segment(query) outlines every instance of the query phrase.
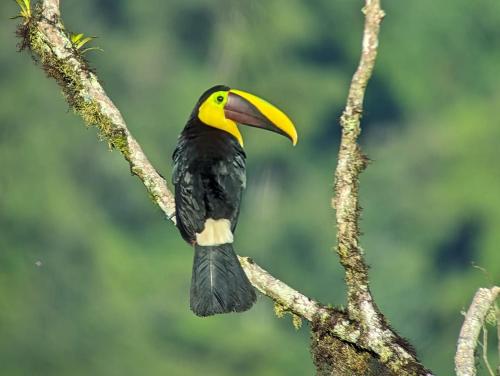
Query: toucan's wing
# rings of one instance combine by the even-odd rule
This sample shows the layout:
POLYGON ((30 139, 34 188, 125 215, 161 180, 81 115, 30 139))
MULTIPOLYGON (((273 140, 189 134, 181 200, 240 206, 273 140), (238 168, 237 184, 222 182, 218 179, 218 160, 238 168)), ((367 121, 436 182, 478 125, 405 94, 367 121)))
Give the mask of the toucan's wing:
POLYGON ((187 154, 184 149, 184 142, 180 141, 175 150, 173 156, 174 163, 172 180, 175 187, 175 196, 177 225, 184 239, 189 242, 193 242, 196 237, 196 233, 203 231, 206 218, 207 218, 202 179, 199 174, 194 173, 189 168, 190 166, 187 154))

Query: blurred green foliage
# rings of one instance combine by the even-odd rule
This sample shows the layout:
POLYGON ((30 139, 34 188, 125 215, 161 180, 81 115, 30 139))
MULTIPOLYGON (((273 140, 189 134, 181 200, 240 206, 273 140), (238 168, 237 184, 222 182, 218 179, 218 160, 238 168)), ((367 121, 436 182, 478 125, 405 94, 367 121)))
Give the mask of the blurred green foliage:
MULTIPOLYGON (((310 359, 307 326, 295 332, 289 318, 277 319, 267 298, 260 298, 256 307, 247 313, 200 319, 189 312, 188 301, 192 252, 151 201, 118 152, 112 152, 69 111, 55 83, 45 78, 26 53, 15 53, 15 22, 7 19, 19 13, 15 2, 2 1, 0 7, 0 147, 0 375, 308 375, 314 372, 310 359)), ((200 93, 215 83, 223 83, 258 94, 287 110, 299 129, 299 145, 292 149, 284 138, 250 129, 243 130, 248 158, 248 184, 235 244, 240 254, 251 256, 275 275, 306 294, 327 303, 344 303, 343 275, 332 250, 335 240, 334 215, 329 206, 339 135, 338 121, 359 55, 363 19, 360 0, 273 0, 244 2, 199 0, 179 1, 92 0, 80 2, 64 0, 61 5, 65 24, 75 33, 99 36, 98 44, 105 52, 89 51, 87 56, 154 165, 168 178, 171 170, 170 158, 176 139, 200 93)), ((414 344, 425 365, 441 375, 452 374, 454 349, 462 319, 460 311, 467 307, 476 288, 500 280, 500 169, 498 164, 500 103, 500 2, 495 0, 383 1, 387 16, 382 27, 379 59, 367 92, 362 144, 373 162, 362 176, 363 244, 369 261, 374 295, 393 326, 414 344), (472 267, 472 261, 488 270, 488 275, 472 267)))

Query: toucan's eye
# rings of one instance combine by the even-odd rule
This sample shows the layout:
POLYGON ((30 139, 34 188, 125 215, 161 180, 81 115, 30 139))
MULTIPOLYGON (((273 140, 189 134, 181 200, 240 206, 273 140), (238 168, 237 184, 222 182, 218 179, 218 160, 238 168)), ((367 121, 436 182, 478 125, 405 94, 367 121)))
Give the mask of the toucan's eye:
POLYGON ((222 103, 224 99, 223 96, 220 95, 216 98, 218 103, 222 103))

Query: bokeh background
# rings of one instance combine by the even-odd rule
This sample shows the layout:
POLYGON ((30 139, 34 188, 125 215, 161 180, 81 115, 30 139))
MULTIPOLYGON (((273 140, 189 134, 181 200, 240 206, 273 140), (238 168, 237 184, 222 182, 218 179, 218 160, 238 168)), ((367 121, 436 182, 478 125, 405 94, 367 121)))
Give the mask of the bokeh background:
MULTIPOLYGON (((14 1, 0 2, 0 316, 0 375, 312 375, 307 324, 296 332, 289 317, 278 319, 268 298, 260 297, 255 308, 247 313, 200 319, 189 312, 189 291, 192 251, 151 201, 118 152, 110 152, 106 143, 96 141, 96 129, 86 128, 67 106, 56 84, 32 63, 28 53, 16 53, 15 21, 7 19, 18 11, 14 1)), ((171 156, 177 137, 199 95, 212 84, 223 83, 258 94, 285 109, 296 122, 301 140, 295 149, 282 137, 252 129, 243 129, 248 157, 248 184, 236 239, 236 248, 300 291, 325 303, 344 304, 343 275, 333 251, 335 240, 334 216, 330 202, 340 132, 338 124, 351 77, 358 62, 363 21, 360 0, 161 1, 62 0, 63 17, 69 30, 100 37, 93 43, 105 52, 88 51, 87 56, 154 165, 168 178, 171 173, 171 156)), ((476 289, 500 281, 500 143, 500 2, 496 0, 386 1, 377 68, 368 88, 361 143, 373 162, 362 176, 363 244, 370 265, 373 294, 393 326, 414 344, 424 364, 440 375, 452 374, 453 356, 462 316, 476 289)), ((496 363, 492 339, 490 360, 496 363)))

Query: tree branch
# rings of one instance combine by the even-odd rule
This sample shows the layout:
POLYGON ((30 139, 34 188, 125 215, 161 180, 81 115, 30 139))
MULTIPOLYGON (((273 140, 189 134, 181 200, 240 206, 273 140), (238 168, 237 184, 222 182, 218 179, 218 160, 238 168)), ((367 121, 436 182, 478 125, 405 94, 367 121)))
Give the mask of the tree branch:
POLYGON ((381 361, 398 374, 428 374, 427 370, 420 365, 411 348, 406 345, 406 341, 397 335, 386 323, 385 319, 376 306, 369 288, 368 268, 363 256, 363 251, 359 244, 359 222, 361 209, 359 202, 359 175, 366 167, 368 159, 362 152, 357 142, 361 129, 360 125, 366 88, 373 71, 377 55, 380 24, 385 14, 381 8, 380 0, 365 0, 363 11, 365 18, 361 55, 359 65, 352 79, 345 108, 340 121, 342 134, 334 185, 334 197, 331 205, 336 210, 337 238, 337 251, 341 263, 345 270, 345 279, 347 287, 348 314, 350 319, 360 323, 362 329, 365 334, 362 339, 366 348, 381 356, 381 361))
POLYGON ((269 297, 285 309, 311 322, 316 317, 324 318, 330 315, 330 311, 325 307, 321 305, 317 302, 303 295, 271 275, 266 271, 254 263, 253 259, 239 256, 239 260, 252 284, 263 294, 269 297))
POLYGON ((359 319, 369 320, 368 315, 362 316, 361 304, 371 300, 369 289, 367 267, 363 257, 363 252, 359 244, 359 226, 360 208, 358 195, 359 191, 359 174, 365 169, 367 160, 357 143, 357 139, 361 131, 360 122, 363 109, 363 102, 366 88, 372 73, 377 55, 379 30, 384 14, 380 7, 380 0, 367 0, 363 11, 365 15, 365 22, 360 62, 352 80, 345 109, 341 118, 342 135, 334 184, 335 196, 331 204, 336 211, 337 233, 338 246, 337 250, 341 263, 345 269, 348 292, 348 305, 350 314, 354 315, 359 313, 359 319))
POLYGON ((455 358, 455 368, 457 376, 471 376, 476 375, 475 360, 474 354, 477 344, 480 331, 484 324, 487 315, 490 309, 494 307, 495 301, 500 293, 500 287, 495 286, 491 288, 482 288, 478 289, 466 314, 459 336, 455 358))

